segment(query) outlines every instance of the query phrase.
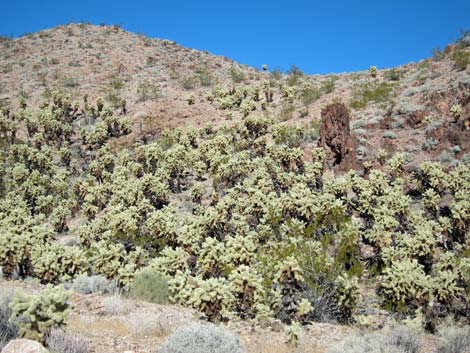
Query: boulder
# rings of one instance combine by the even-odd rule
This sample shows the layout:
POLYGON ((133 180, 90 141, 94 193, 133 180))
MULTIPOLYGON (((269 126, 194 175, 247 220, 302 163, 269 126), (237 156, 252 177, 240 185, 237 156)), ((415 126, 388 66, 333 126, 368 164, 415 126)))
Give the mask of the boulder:
POLYGON ((320 135, 319 142, 319 146, 325 150, 326 154, 326 166, 337 171, 345 171, 357 168, 357 160, 355 152, 357 143, 355 137, 351 134, 350 127, 350 121, 349 112, 346 106, 342 103, 336 103, 326 106, 321 113, 322 120, 319 133, 320 135))
POLYGON ((25 339, 15 339, 8 343, 3 349, 0 353, 49 353, 41 344, 36 341, 25 339))

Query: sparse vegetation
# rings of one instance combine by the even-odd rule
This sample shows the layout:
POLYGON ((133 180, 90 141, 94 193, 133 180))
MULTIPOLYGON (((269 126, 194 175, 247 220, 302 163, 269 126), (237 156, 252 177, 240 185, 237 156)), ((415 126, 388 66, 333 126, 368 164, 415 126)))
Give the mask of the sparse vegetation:
POLYGON ((230 69, 230 75, 233 82, 234 83, 240 83, 245 81, 246 79, 244 72, 234 66, 233 65, 230 69))
POLYGON ((144 102, 150 100, 155 100, 159 98, 161 94, 160 90, 157 86, 146 80, 144 80, 138 84, 136 92, 137 96, 137 101, 140 102, 144 102))
POLYGON ((373 83, 375 84, 367 83, 362 85, 355 88, 351 102, 350 101, 351 108, 356 109, 360 109, 365 108, 367 104, 371 102, 376 103, 389 103, 392 97, 394 88, 393 84, 382 82, 380 83, 373 83))

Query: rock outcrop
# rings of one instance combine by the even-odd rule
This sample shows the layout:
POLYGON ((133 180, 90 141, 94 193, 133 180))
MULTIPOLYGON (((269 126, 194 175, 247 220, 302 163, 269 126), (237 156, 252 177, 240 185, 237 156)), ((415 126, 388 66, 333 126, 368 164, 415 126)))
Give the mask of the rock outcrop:
POLYGON ((350 133, 350 119, 347 107, 342 103, 336 103, 326 106, 321 113, 322 120, 320 130, 319 146, 325 150, 326 154, 326 163, 329 168, 332 168, 336 171, 345 171, 356 168, 357 162, 355 150, 357 145, 355 137, 350 133))

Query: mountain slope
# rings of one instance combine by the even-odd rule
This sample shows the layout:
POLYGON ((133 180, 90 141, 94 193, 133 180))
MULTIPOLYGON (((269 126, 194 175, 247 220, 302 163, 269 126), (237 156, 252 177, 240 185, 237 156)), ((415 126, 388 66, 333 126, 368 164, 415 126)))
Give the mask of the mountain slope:
MULTIPOLYGON (((208 122, 218 125, 242 118, 239 105, 222 110, 219 97, 209 101, 216 91, 247 87, 258 87, 262 92, 264 80, 270 80, 274 101, 262 110, 262 103, 255 103, 256 109, 252 114, 278 116, 289 124, 299 122, 305 125, 320 118, 320 111, 329 103, 340 100, 352 106, 352 128, 359 141, 358 155, 360 159, 374 159, 372 152, 384 147, 388 152, 405 151, 418 162, 429 158, 452 164, 469 152, 468 134, 462 132, 468 129, 470 78, 469 69, 452 59, 457 49, 450 45, 438 60, 430 59, 389 70, 379 70, 376 78, 372 78, 369 72, 348 73, 335 75, 304 75, 296 69, 287 74, 263 72, 222 57, 182 47, 168 40, 153 39, 124 31, 117 27, 96 26, 84 24, 72 24, 51 29, 12 40, 3 39, 0 66, 2 73, 0 80, 0 103, 17 105, 19 97, 27 97, 29 105, 38 106, 43 97, 50 97, 52 91, 58 88, 71 94, 73 98, 81 101, 85 94, 92 100, 101 96, 118 110, 123 99, 134 126, 132 140, 142 135, 155 135, 162 128, 180 126, 202 126, 208 122), (451 113, 452 106, 461 109, 458 117, 451 113)), ((464 48, 460 50, 468 60, 469 50, 464 48)))

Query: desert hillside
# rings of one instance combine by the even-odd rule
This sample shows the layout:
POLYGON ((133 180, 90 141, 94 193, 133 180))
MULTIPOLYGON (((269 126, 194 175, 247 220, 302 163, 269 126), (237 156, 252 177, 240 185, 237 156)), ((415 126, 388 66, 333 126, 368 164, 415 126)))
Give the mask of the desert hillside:
POLYGON ((72 24, 17 38, 0 38, 0 347, 9 353, 20 337, 43 343, 51 353, 129 352, 186 353, 302 352, 315 353, 467 353, 470 346, 470 37, 468 33, 428 59, 385 70, 372 66, 364 72, 308 76, 294 66, 285 74, 267 67, 253 68, 204 52, 184 48, 173 42, 129 33, 116 26, 72 24))
POLYGON ((391 152, 406 152, 410 161, 419 162, 429 159, 451 164, 462 158, 468 158, 469 101, 470 79, 468 68, 468 48, 458 48, 452 45, 428 59, 387 70, 379 70, 374 78, 369 71, 326 75, 305 75, 295 67, 287 74, 241 65, 229 59, 182 47, 173 41, 149 38, 124 31, 118 26, 96 26, 85 24, 71 24, 14 39, 3 38, 0 60, 0 103, 5 106, 17 106, 21 97, 25 97, 32 108, 39 106, 43 98, 50 98, 54 89, 59 89, 81 103, 86 95, 92 102, 100 96, 117 111, 124 101, 133 126, 132 141, 146 135, 149 139, 165 128, 229 124, 249 114, 276 116, 289 124, 318 125, 321 110, 329 103, 343 101, 351 110, 351 131, 358 138, 357 153, 360 160, 375 159, 374 153, 381 149, 391 152), (256 89, 264 96, 263 86, 267 79, 273 95, 273 102, 264 105, 262 100, 254 102, 237 98, 248 93, 227 94, 237 90, 256 89))

